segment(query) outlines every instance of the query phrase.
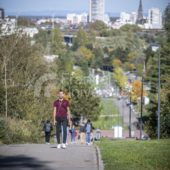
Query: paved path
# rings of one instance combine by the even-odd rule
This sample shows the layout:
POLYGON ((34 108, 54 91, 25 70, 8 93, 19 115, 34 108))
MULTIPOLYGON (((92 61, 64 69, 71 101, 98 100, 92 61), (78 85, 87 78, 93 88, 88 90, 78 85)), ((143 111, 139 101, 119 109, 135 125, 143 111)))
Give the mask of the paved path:
MULTIPOLYGON (((128 105, 127 107, 125 100, 123 99, 120 100, 114 99, 114 102, 118 108, 120 113, 120 116, 124 117, 123 118, 123 126, 127 126, 128 128, 129 124, 129 114, 130 110, 128 105)), ((131 112, 131 128, 133 133, 131 133, 132 137, 135 137, 140 138, 140 130, 136 128, 135 124, 138 122, 137 117, 138 117, 134 111, 132 109, 131 112)), ((129 133, 128 131, 124 131, 124 137, 129 137, 129 133)), ((147 135, 146 134, 143 130, 142 133, 143 135, 147 135)))
POLYGON ((96 149, 94 146, 76 145, 71 145, 66 149, 58 149, 57 150, 56 145, 34 144, 21 144, 17 145, 1 145, 0 148, 0 169, 3 170, 97 170, 99 169, 97 164, 98 160, 97 156, 96 155, 96 149))
MULTIPOLYGON (((129 125, 129 114, 130 110, 128 105, 127 107, 125 100, 123 99, 120 100, 114 99, 114 102, 117 106, 122 117, 123 117, 123 121, 125 125, 129 125)), ((131 122, 132 124, 138 121, 136 117, 137 117, 135 113, 133 112, 135 111, 131 111, 131 122)))

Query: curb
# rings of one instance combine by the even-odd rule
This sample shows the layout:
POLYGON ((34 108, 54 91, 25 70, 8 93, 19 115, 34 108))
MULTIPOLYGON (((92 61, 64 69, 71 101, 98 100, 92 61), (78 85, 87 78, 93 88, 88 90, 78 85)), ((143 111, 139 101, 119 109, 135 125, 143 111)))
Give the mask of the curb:
POLYGON ((104 170, 104 167, 103 162, 101 158, 100 150, 96 144, 94 145, 95 147, 97 160, 97 164, 98 170, 104 170))

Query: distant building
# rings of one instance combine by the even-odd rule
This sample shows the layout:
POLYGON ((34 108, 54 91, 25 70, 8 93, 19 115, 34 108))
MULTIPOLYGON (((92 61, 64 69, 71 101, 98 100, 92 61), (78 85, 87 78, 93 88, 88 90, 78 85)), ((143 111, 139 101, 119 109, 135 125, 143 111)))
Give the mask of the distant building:
POLYGON ((22 29, 23 34, 25 34, 30 37, 33 38, 35 34, 38 34, 39 32, 37 28, 31 28, 27 27, 22 29))
POLYGON ((132 23, 135 24, 137 20, 137 13, 136 12, 132 12, 130 18, 132 23))
POLYGON ((148 20, 148 24, 150 29, 162 29, 162 14, 160 10, 161 9, 155 8, 151 8, 150 10, 149 8, 148 20))
POLYGON ((120 15, 120 22, 124 24, 130 23, 131 21, 131 15, 130 14, 125 12, 121 12, 120 15))
POLYGON ((153 8, 149 9, 147 17, 143 15, 143 11, 142 0, 140 0, 138 11, 137 13, 135 12, 128 13, 126 12, 121 12, 120 14, 120 18, 115 21, 115 22, 111 24, 111 27, 114 29, 120 29, 123 25, 128 24, 135 24, 139 26, 140 28, 145 29, 162 29, 162 14, 159 8, 153 8))
POLYGON ((0 19, 4 19, 5 17, 5 12, 3 8, 0 8, 0 19))
POLYGON ((73 14, 75 13, 71 14, 67 14, 67 23, 71 24, 75 24, 86 23, 88 22, 88 14, 87 13, 77 14, 73 14))
POLYGON ((143 9, 142 0, 140 0, 138 11, 136 23, 137 24, 143 25, 144 23, 143 13, 143 9))
POLYGON ((8 18, 4 18, 6 19, 2 20, 1 25, 1 36, 10 35, 15 33, 16 31, 16 25, 17 23, 16 19, 12 18, 14 19, 10 18, 12 19, 8 18))
POLYGON ((136 24, 137 14, 136 12, 129 13, 125 12, 121 12, 120 14, 120 18, 115 21, 111 26, 113 29, 118 29, 122 27, 123 25, 128 24, 132 24, 130 25, 135 24, 136 24))
POLYGON ((105 0, 90 0, 89 11, 89 22, 93 22, 97 20, 104 21, 105 19, 105 0))

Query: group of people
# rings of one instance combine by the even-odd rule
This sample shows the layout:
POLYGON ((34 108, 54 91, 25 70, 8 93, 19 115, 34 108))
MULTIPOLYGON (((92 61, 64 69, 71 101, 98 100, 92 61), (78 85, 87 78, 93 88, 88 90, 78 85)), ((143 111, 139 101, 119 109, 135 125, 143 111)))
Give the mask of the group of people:
MULTIPOLYGON (((64 99, 64 93, 61 89, 59 92, 59 98, 55 101, 53 105, 54 109, 53 114, 53 123, 56 127, 56 134, 57 144, 57 148, 61 148, 65 149, 67 144, 68 144, 68 125, 72 143, 73 141, 74 143, 77 135, 77 131, 73 121, 71 120, 71 116, 69 107, 69 103, 68 101, 64 99)), ((86 123, 87 124, 80 124, 79 136, 81 144, 84 144, 86 140, 86 144, 89 145, 91 144, 91 135, 93 128, 91 121, 88 119, 86 123)), ((47 144, 50 144, 50 139, 52 129, 53 131, 53 126, 49 119, 44 124, 45 140, 47 144)))

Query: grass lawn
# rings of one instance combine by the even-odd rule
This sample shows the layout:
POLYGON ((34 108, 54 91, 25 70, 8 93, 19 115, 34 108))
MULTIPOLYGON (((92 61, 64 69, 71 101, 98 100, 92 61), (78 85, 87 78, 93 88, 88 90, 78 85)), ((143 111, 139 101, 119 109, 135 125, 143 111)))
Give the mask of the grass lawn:
POLYGON ((157 140, 144 141, 126 140, 114 140, 102 139, 101 141, 97 143, 101 151, 101 155, 104 162, 104 164, 105 170, 169 170, 170 168, 170 139, 157 141, 157 140))
MULTIPOLYGON (((101 112, 101 115, 115 115, 115 117, 99 117, 99 119, 97 121, 93 122, 94 127, 96 128, 103 129, 103 130, 106 129, 112 129, 110 128, 114 125, 117 125, 118 123, 118 109, 114 103, 113 104, 113 99, 111 98, 102 98, 101 100, 101 104, 103 108, 101 112)), ((120 124, 122 122, 122 118, 120 116, 119 120, 120 124)))
POLYGON ((101 114, 104 115, 113 115, 111 114, 115 115, 118 114, 118 109, 114 103, 113 102, 113 98, 101 98, 101 104, 103 108, 101 114))

